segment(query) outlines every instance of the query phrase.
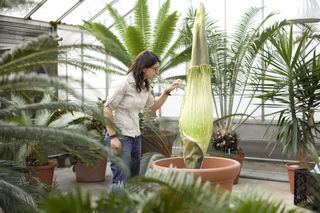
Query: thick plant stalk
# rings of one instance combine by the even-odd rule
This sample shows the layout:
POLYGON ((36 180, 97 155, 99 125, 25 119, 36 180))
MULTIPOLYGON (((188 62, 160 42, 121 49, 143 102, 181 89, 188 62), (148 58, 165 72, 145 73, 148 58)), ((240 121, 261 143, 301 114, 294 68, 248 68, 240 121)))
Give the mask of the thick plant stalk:
POLYGON ((204 20, 205 13, 203 4, 201 2, 198 8, 194 25, 192 53, 191 64, 192 64, 187 73, 187 85, 181 110, 179 124, 181 140, 184 148, 184 160, 187 168, 200 168, 211 138, 213 122, 213 100, 211 90, 211 68, 208 64, 209 59, 208 56, 208 49, 206 40, 204 20))

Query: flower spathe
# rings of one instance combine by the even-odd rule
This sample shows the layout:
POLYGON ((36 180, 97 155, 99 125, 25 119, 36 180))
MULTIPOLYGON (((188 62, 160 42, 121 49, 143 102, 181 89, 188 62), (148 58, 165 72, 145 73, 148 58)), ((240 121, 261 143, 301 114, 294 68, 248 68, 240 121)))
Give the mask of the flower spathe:
POLYGON ((208 51, 204 25, 204 17, 205 13, 203 4, 201 2, 197 10, 194 28, 192 54, 191 62, 192 64, 187 73, 187 85, 181 110, 179 124, 181 141, 182 141, 184 148, 184 155, 185 163, 187 168, 200 168, 202 163, 203 157, 207 150, 211 138, 213 123, 213 100, 211 90, 211 68, 208 64, 208 51))

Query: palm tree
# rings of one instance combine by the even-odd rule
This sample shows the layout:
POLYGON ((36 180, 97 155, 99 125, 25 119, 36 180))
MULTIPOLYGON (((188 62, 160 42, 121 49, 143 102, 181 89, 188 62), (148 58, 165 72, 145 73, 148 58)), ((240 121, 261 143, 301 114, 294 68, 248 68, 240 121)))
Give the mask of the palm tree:
POLYGON ((115 29, 110 28, 98 23, 84 22, 83 29, 94 35, 103 45, 108 56, 110 56, 117 61, 116 62, 108 61, 107 66, 111 72, 118 73, 126 73, 134 58, 143 50, 150 50, 159 56, 161 60, 161 67, 160 74, 180 64, 190 60, 191 48, 191 44, 186 45, 183 39, 183 34, 179 33, 176 37, 174 35, 178 19, 178 15, 176 11, 169 14, 170 4, 170 0, 165 1, 158 12, 156 20, 152 27, 151 25, 149 8, 146 0, 138 0, 133 10, 134 14, 134 24, 132 25, 128 24, 124 18, 111 5, 107 5, 107 9, 114 22, 115 29))
MULTIPOLYGON (((54 147, 59 146, 73 152, 80 158, 89 155, 83 155, 83 150, 95 149, 117 162, 126 171, 126 167, 122 164, 121 159, 114 155, 111 150, 105 147, 97 140, 93 138, 85 131, 80 129, 73 131, 63 128, 57 128, 53 126, 30 125, 30 122, 11 122, 7 120, 8 116, 16 120, 23 120, 25 115, 29 113, 44 110, 52 112, 56 110, 67 110, 81 112, 89 115, 104 123, 102 109, 87 104, 69 103, 62 101, 17 104, 11 97, 15 95, 43 94, 47 93, 54 96, 57 89, 69 92, 76 97, 81 98, 65 83, 65 79, 60 77, 34 73, 33 71, 41 66, 54 65, 58 63, 62 63, 87 70, 95 70, 100 69, 105 70, 105 68, 93 63, 83 62, 75 58, 67 60, 61 56, 70 51, 80 50, 82 48, 87 48, 93 50, 100 51, 100 48, 88 45, 80 45, 58 46, 56 37, 52 35, 45 35, 2 54, 0 57, 0 99, 1 103, 0 114, 0 148, 9 147, 10 143, 17 143, 23 146, 31 141, 36 142, 45 146, 50 146, 54 147)), ((0 176, 0 190, 4 193, 0 193, 0 208, 14 211, 12 207, 26 204, 30 207, 34 207, 35 197, 26 195, 33 195, 22 186, 26 184, 24 179, 11 175, 9 176, 0 176)), ((15 166, 6 161, 1 164, 1 171, 6 171, 8 175, 14 173, 15 166)))
POLYGON ((269 115, 277 116, 277 129, 273 136, 272 140, 274 143, 273 151, 279 144, 283 149, 283 154, 295 155, 299 161, 299 166, 304 168, 307 164, 306 159, 308 144, 315 144, 315 138, 319 132, 319 128, 314 119, 315 113, 319 112, 320 100, 320 54, 318 50, 319 35, 315 34, 312 28, 305 26, 297 26, 298 30, 300 27, 302 31, 301 35, 294 36, 294 25, 290 25, 289 29, 285 27, 280 28, 274 36, 269 38, 271 43, 264 50, 263 58, 266 64, 266 69, 262 72, 257 73, 256 77, 260 80, 266 81, 262 87, 258 87, 261 93, 258 97, 266 101, 264 106, 276 110, 269 115))

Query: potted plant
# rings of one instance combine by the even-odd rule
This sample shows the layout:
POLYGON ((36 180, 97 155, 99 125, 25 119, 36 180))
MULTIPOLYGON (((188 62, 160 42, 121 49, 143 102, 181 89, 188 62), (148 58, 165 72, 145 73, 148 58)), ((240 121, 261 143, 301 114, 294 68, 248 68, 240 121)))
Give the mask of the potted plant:
POLYGON ((183 151, 184 157, 168 158, 154 161, 152 165, 153 169, 167 169, 170 165, 176 168, 177 172, 185 171, 192 174, 196 177, 201 176, 204 182, 209 181, 214 185, 220 185, 223 189, 232 190, 232 186, 235 178, 238 173, 241 165, 236 161, 230 159, 215 157, 204 157, 208 147, 212 132, 213 116, 213 111, 211 89, 211 68, 209 65, 208 51, 205 33, 204 17, 205 15, 204 6, 201 2, 198 7, 194 24, 193 44, 192 49, 191 68, 189 68, 187 75, 187 86, 183 104, 181 110, 181 114, 179 122, 180 135, 183 146, 183 151))
MULTIPOLYGON (((223 31, 219 30, 214 21, 210 20, 210 17, 206 16, 207 23, 206 23, 209 58, 209 64, 213 67, 212 80, 212 89, 214 108, 214 122, 210 148, 208 152, 209 155, 216 155, 228 157, 237 160, 242 164, 245 155, 242 149, 238 148, 240 137, 237 129, 260 108, 260 104, 252 105, 257 90, 251 90, 250 84, 255 65, 259 59, 259 53, 269 37, 273 32, 277 30, 278 26, 273 26, 267 31, 263 31, 264 23, 275 14, 271 13, 260 22, 255 22, 260 9, 253 7, 247 10, 241 17, 236 27, 234 34, 230 35, 223 31)), ((192 8, 189 13, 187 23, 188 30, 194 22, 194 13, 192 8)), ((281 26, 285 22, 278 24, 281 26)), ((237 184, 238 178, 235 181, 237 184)))
MULTIPOLYGON (((27 139, 22 145, 17 141, 11 141, 11 146, 13 146, 16 153, 14 155, 17 161, 27 166, 35 176, 39 178, 46 185, 51 186, 52 184, 54 173, 54 169, 56 165, 56 161, 50 160, 48 156, 55 150, 67 152, 73 154, 79 158, 79 157, 91 163, 92 159, 96 157, 97 147, 82 147, 86 149, 85 153, 80 151, 81 145, 73 144, 69 144, 65 142, 61 144, 57 143, 54 147, 49 146, 49 144, 36 138, 34 139, 27 139)), ((5 117, 4 120, 12 125, 19 126, 48 127, 46 128, 54 130, 64 128, 68 129, 70 131, 81 132, 82 130, 76 126, 74 120, 78 120, 83 115, 70 110, 62 110, 58 109, 54 110, 42 109, 31 110, 31 109, 11 115, 5 117)), ((8 105, 9 109, 14 107, 25 106, 33 102, 34 98, 30 98, 26 95, 22 96, 12 95, 10 100, 12 104, 8 105)), ((42 98, 38 104, 41 105, 53 103, 49 95, 42 95, 42 98)), ((84 130, 89 135, 88 131, 84 130)))
POLYGON ((294 168, 308 167, 307 156, 307 148, 308 144, 314 144, 316 135, 319 129, 314 119, 315 113, 319 110, 320 98, 319 94, 320 84, 320 55, 317 49, 318 45, 318 37, 314 33, 311 27, 291 24, 290 27, 282 27, 274 36, 269 38, 270 42, 262 56, 266 64, 266 69, 262 72, 256 74, 257 78, 264 81, 263 85, 257 85, 261 93, 258 97, 264 99, 266 107, 276 110, 270 114, 275 116, 277 129, 273 134, 271 141, 273 145, 272 151, 281 145, 283 155, 293 155, 298 159, 298 164, 287 164, 291 191, 293 194, 294 188, 293 178, 294 168), (302 31, 297 35, 294 34, 294 28, 302 31))
MULTIPOLYGON (((23 121, 24 117, 32 112, 45 110, 49 112, 70 110, 80 112, 91 115, 97 119, 103 120, 103 114, 99 114, 96 108, 85 104, 74 103, 70 103, 62 101, 53 101, 42 103, 31 103, 20 104, 16 103, 11 100, 12 94, 19 96, 23 94, 40 94, 49 93, 49 95, 56 97, 56 92, 55 88, 59 88, 59 91, 69 92, 73 96, 80 100, 79 95, 65 83, 64 77, 51 76, 47 74, 37 74, 33 71, 41 66, 52 65, 53 67, 58 63, 69 64, 82 69, 90 70, 93 68, 104 68, 96 64, 87 61, 83 62, 77 57, 65 59, 60 57, 70 51, 90 47, 91 50, 97 50, 97 47, 90 45, 81 45, 59 46, 55 35, 43 35, 3 53, 0 56, 0 99, 1 103, 0 112, 0 121, 1 151, 5 151, 6 157, 12 157, 17 156, 17 147, 24 147, 31 141, 47 148, 57 147, 64 148, 80 158, 90 160, 85 154, 88 147, 95 147, 102 150, 105 155, 115 160, 124 171, 129 171, 121 162, 118 157, 114 155, 112 151, 98 143, 88 135, 86 131, 79 129, 68 129, 67 127, 57 128, 53 126, 43 125, 32 125, 23 121), (10 148, 16 144, 11 150, 13 155, 8 156, 10 148), (8 122, 9 117, 15 119, 15 122, 8 122)), ((2 210, 15 211, 19 206, 25 210, 36 207, 36 201, 41 197, 42 193, 39 188, 29 187, 25 177, 25 172, 18 174, 19 167, 24 160, 15 164, 7 158, 1 162, 0 168, 2 172, 0 176, 1 204, 2 210)), ((69 83, 76 81, 69 77, 69 83)), ((25 166, 22 166, 24 171, 26 171, 25 166)), ((25 119, 32 122, 32 119, 25 119)))
MULTIPOLYGON (((100 182, 105 180, 105 176, 107 163, 107 159, 99 150, 90 148, 87 152, 92 152, 94 157, 93 161, 89 162, 85 162, 78 158, 74 157, 72 161, 74 161, 74 166, 73 170, 75 171, 76 179, 79 182, 100 182)), ((102 144, 104 143, 104 139, 103 141, 105 131, 105 127, 104 123, 97 119, 88 115, 78 118, 69 124, 75 124, 84 126, 86 130, 102 144)), ((99 98, 95 105, 101 110, 101 114, 104 105, 106 101, 99 98)))

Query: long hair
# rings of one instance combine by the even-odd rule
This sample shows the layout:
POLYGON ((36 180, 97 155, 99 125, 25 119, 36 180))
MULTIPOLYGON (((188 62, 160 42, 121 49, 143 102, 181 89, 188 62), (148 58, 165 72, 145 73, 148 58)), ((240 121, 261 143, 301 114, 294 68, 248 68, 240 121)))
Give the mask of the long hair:
POLYGON ((134 62, 130 67, 127 74, 128 74, 131 72, 132 72, 135 80, 136 85, 136 89, 139 94, 144 87, 149 91, 150 87, 150 84, 148 80, 144 78, 143 68, 149 68, 151 67, 158 62, 160 63, 160 61, 157 55, 156 55, 150 51, 142 51, 134 60, 134 62))

